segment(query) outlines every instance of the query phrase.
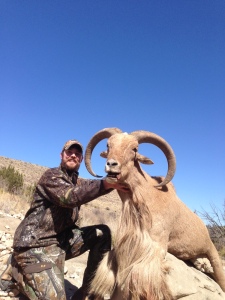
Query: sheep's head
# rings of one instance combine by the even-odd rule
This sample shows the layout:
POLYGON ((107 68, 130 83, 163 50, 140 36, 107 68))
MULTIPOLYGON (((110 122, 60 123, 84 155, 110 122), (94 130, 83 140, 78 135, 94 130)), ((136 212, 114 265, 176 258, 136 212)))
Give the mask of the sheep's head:
POLYGON ((107 159, 106 165, 105 166, 105 170, 107 174, 107 180, 111 182, 122 181, 124 182, 133 166, 139 162, 150 164, 154 164, 151 160, 146 157, 139 154, 138 151, 138 147, 139 143, 135 137, 126 133, 118 133, 113 135, 108 139, 107 146, 107 151, 100 153, 101 156, 107 159))
POLYGON ((105 128, 94 135, 89 142, 85 154, 85 163, 86 167, 90 174, 96 177, 101 177, 94 173, 91 167, 91 155, 93 150, 98 143, 103 139, 108 138, 107 147, 107 151, 102 152, 100 155, 107 159, 105 167, 105 171, 106 171, 109 182, 124 181, 129 172, 134 165, 138 166, 138 162, 145 164, 152 164, 153 162, 148 158, 138 153, 138 145, 145 142, 153 144, 160 148, 166 156, 168 163, 168 171, 166 176, 163 182, 157 186, 162 186, 166 184, 171 181, 173 177, 175 172, 176 166, 175 156, 172 149, 166 141, 157 135, 153 133, 146 131, 136 131, 129 134, 123 133, 120 129, 116 128, 105 128))

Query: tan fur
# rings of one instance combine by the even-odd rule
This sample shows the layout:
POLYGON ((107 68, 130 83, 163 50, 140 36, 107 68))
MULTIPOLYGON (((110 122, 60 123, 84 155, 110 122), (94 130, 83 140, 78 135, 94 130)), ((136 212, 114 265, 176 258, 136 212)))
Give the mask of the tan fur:
POLYGON ((129 300, 127 299, 138 300, 144 299, 153 300, 171 300, 172 297, 166 285, 165 279, 165 275, 167 271, 164 265, 165 250, 152 240, 148 232, 145 228, 145 222, 150 225, 152 220, 149 220, 149 215, 148 207, 143 204, 138 209, 131 203, 129 197, 123 204, 122 212, 120 220, 120 224, 117 231, 115 244, 113 250, 107 253, 100 265, 92 282, 91 293, 98 295, 111 295, 112 299, 129 300), (128 249, 130 249, 128 254, 128 249))
POLYGON ((142 170, 138 162, 134 160, 135 155, 132 150, 137 146, 137 142, 134 137, 122 134, 116 134, 109 138, 108 143, 107 161, 112 158, 117 164, 115 172, 120 173, 119 181, 124 183, 131 189, 130 193, 119 192, 123 205, 120 222, 116 236, 114 248, 105 258, 98 268, 96 275, 92 283, 91 290, 94 294, 103 296, 105 292, 111 294, 111 299, 119 300, 171 300, 172 297, 166 285, 165 275, 167 271, 165 265, 165 256, 167 251, 170 253, 183 260, 195 260, 198 258, 207 258, 210 262, 213 269, 213 277, 225 292, 225 277, 219 256, 213 244, 210 239, 207 228, 199 217, 188 208, 177 196, 172 183, 160 188, 154 187, 164 179, 159 177, 155 178, 150 177, 147 173, 142 170))
POLYGON ((117 263, 115 259, 114 249, 109 252, 107 252, 102 260, 99 268, 97 269, 96 274, 91 284, 90 293, 92 293, 96 295, 100 295, 104 296, 107 294, 112 294, 115 286, 116 280, 116 275, 117 263))

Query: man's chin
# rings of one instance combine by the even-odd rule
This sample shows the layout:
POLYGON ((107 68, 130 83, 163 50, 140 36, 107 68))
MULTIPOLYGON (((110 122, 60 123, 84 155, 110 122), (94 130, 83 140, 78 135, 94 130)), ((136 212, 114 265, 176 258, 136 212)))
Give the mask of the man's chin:
POLYGON ((71 171, 76 171, 77 169, 77 165, 73 163, 67 163, 66 165, 66 169, 70 170, 71 171))
POLYGON ((76 171, 78 169, 75 167, 70 166, 66 168, 71 171, 76 171))

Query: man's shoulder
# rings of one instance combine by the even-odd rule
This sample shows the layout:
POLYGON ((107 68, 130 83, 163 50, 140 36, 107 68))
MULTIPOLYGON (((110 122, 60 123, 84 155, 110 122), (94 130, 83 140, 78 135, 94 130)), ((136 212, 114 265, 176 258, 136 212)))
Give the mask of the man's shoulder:
POLYGON ((43 178, 55 177, 62 176, 63 172, 62 174, 62 171, 60 167, 53 167, 55 168, 50 168, 45 171, 40 179, 41 180, 43 180, 43 178))
POLYGON ((44 176, 44 174, 55 173, 60 173, 61 172, 61 168, 59 167, 53 167, 55 168, 50 168, 46 170, 43 174, 44 176))

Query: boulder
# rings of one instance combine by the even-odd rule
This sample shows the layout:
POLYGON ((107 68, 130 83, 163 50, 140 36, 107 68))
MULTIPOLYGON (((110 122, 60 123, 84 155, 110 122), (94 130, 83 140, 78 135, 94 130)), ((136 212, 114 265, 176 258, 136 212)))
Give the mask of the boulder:
POLYGON ((166 257, 167 262, 169 267, 169 272, 167 276, 167 282, 170 289, 174 298, 174 299, 191 300, 225 300, 225 294, 220 287, 215 281, 205 274, 198 270, 193 267, 189 266, 184 262, 178 259, 172 255, 168 253, 166 257))

